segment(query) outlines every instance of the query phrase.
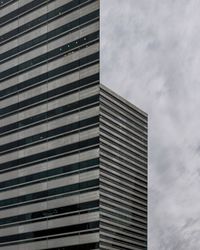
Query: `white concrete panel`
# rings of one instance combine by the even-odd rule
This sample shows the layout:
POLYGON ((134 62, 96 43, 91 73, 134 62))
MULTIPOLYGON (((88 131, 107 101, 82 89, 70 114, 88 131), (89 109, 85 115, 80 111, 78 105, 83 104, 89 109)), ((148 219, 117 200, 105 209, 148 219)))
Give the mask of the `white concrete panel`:
POLYGON ((98 85, 97 87, 93 87, 89 89, 83 90, 78 92, 78 91, 70 95, 66 96, 60 98, 38 106, 22 111, 17 114, 12 115, 5 118, 1 120, 1 126, 5 126, 11 123, 19 121, 30 117, 30 113, 31 115, 32 116, 37 115, 44 112, 49 111, 56 108, 63 106, 68 104, 85 98, 91 96, 91 94, 98 94, 99 92, 99 90, 98 85))
MULTIPOLYGON (((80 59, 81 58, 89 55, 99 51, 99 43, 92 45, 75 52, 62 57, 51 62, 50 63, 39 66, 29 71, 18 75, 8 79, 1 82, 2 88, 3 89, 7 88, 16 84, 16 83, 20 83, 27 80, 47 72, 48 71, 52 70, 64 65, 80 59)), ((49 80, 51 79, 50 77, 49 80)))
POLYGON ((8 216, 12 216, 35 212, 53 208, 71 205, 79 203, 79 201, 81 202, 85 202, 94 200, 99 199, 99 191, 90 191, 83 194, 76 195, 72 195, 67 197, 59 198, 51 200, 33 204, 29 204, 29 205, 24 204, 21 206, 20 206, 13 208, 6 208, 5 210, 1 210, 0 217, 1 218, 7 218, 8 216))
POLYGON ((22 158, 44 152, 47 150, 49 150, 63 146, 80 141, 92 138, 99 135, 99 128, 97 127, 98 128, 89 129, 85 131, 78 133, 78 132, 74 134, 70 135, 64 136, 61 138, 53 140, 49 142, 44 142, 38 145, 32 146, 32 147, 19 150, 16 152, 14 152, 2 155, 0 159, 0 163, 2 164, 7 162, 9 158, 9 160, 14 160, 22 158))
POLYGON ((99 114, 99 107, 96 107, 88 109, 78 112, 74 114, 65 116, 52 121, 45 121, 43 124, 32 127, 27 129, 7 135, 1 138, 0 143, 0 145, 21 139, 38 134, 44 132, 48 130, 54 129, 80 120, 92 117, 99 114))
POLYGON ((81 223, 88 223, 90 222, 99 220, 99 212, 93 212, 89 213, 78 215, 71 216, 67 217, 63 217, 58 219, 54 219, 46 221, 40 222, 34 222, 30 224, 23 225, 11 227, 9 228, 1 229, 1 237, 4 236, 11 235, 19 233, 24 233, 37 231, 54 228, 67 226, 74 225, 81 223))
POLYGON ((50 248, 59 248, 63 246, 70 246, 77 245, 77 243, 82 244, 90 243, 94 243, 99 241, 99 233, 88 233, 88 234, 72 236, 63 236, 62 238, 54 239, 48 239, 48 242, 47 240, 34 242, 30 243, 26 243, 18 245, 13 245, 9 246, 1 247, 2 250, 29 250, 31 249, 38 250, 50 248), (48 243, 48 247, 47 245, 48 243))
MULTIPOLYGON (((95 64, 95 65, 88 67, 79 71, 78 69, 75 73, 70 74, 60 78, 41 85, 34 87, 36 88, 31 88, 31 89, 15 95, 9 98, 3 99, 5 100, 0 101, 0 107, 3 108, 11 105, 18 102, 19 101, 23 101, 30 98, 52 90, 56 88, 58 88, 87 77, 91 75, 96 74, 99 72, 99 64, 95 64)), ((31 101, 30 104, 31 106, 31 101)))
POLYGON ((81 10, 76 10, 71 13, 53 21, 48 23, 48 24, 49 25, 45 24, 37 29, 29 32, 25 34, 19 38, 11 41, 2 46, 1 47, 1 53, 3 53, 7 51, 9 48, 9 50, 17 46, 17 44, 21 44, 27 42, 40 35, 42 35, 53 30, 58 27, 68 23, 82 16, 89 14, 89 13, 98 9, 98 4, 95 2, 91 4, 80 9, 81 10))

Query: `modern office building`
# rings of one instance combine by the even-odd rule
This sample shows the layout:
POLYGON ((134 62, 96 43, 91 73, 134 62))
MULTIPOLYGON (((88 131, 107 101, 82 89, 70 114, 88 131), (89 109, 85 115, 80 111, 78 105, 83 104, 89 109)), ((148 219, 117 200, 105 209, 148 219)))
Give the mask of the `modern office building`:
POLYGON ((99 19, 100 0, 1 0, 0 21, 1 70, 0 77, 0 232, 0 250, 40 250, 44 249, 93 250, 101 249, 106 250, 132 250, 147 249, 147 115, 139 109, 100 84, 99 50, 99 19))

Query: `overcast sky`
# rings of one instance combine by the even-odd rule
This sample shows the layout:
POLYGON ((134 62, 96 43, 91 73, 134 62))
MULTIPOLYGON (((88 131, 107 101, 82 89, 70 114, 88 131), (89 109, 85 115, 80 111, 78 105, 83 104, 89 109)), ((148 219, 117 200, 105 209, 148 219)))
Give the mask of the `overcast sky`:
POLYGON ((200 244, 200 0, 101 0, 101 58, 102 82, 141 108, 149 114, 149 250, 200 250, 200 244))

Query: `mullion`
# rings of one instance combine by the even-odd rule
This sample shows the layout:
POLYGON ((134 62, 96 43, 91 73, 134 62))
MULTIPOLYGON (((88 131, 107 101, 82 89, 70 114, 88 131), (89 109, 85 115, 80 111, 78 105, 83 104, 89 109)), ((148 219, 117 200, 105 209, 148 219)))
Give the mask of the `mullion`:
POLYGON ((34 0, 27 4, 7 14, 0 18, 0 27, 4 26, 4 25, 9 23, 22 16, 23 15, 27 14, 27 13, 36 9, 44 5, 53 1, 55 0, 43 0, 45 1, 38 0, 34 0))
POLYGON ((99 222, 98 221, 94 221, 94 222, 85 223, 72 225, 63 227, 47 229, 33 232, 30 232, 18 234, 7 236, 0 237, 0 243, 3 243, 28 239, 32 238, 36 238, 45 237, 57 234, 72 233, 70 232, 81 231, 96 228, 100 227, 99 226, 99 222))
POLYGON ((72 91, 77 91, 77 88, 81 88, 90 84, 90 83, 94 83, 99 80, 99 74, 95 74, 90 76, 71 83, 49 91, 22 101, 8 106, 4 108, 0 109, 0 117, 4 117, 8 115, 12 112, 12 113, 18 111, 18 112, 24 110, 33 106, 36 106, 33 104, 37 104, 40 105, 44 102, 45 102, 51 98, 51 100, 56 98, 59 95, 63 96, 70 93, 71 95, 72 91))
POLYGON ((13 3, 14 2, 18 0, 1 0, 0 3, 0 8, 3 8, 8 5, 13 3))
POLYGON ((16 216, 8 217, 1 219, 0 220, 1 229, 9 226, 13 226, 13 223, 20 223, 20 225, 22 224, 21 221, 22 221, 24 225, 27 220, 28 224, 30 220, 35 220, 41 218, 45 218, 50 216, 54 216, 77 211, 97 207, 99 206, 99 202, 98 200, 87 202, 75 204, 66 206, 53 208, 35 212, 18 215, 16 216), (12 223, 11 225, 9 224, 12 223))
POLYGON ((51 80, 56 78, 56 76, 60 76, 62 74, 66 74, 67 71, 70 71, 74 69, 79 69, 85 65, 87 65, 90 63, 99 59, 99 52, 98 52, 96 53, 95 53, 77 60, 65 65, 59 67, 47 72, 40 75, 38 75, 25 81, 15 85, 11 87, 9 87, 1 91, 0 90, 0 95, 1 99, 4 99, 6 95, 6 98, 16 92, 22 91, 24 89, 28 87, 29 88, 33 85, 39 84, 41 82, 46 82, 50 80, 51 77, 51 80))
POLYGON ((48 119, 48 121, 52 118, 56 116, 57 119, 59 114, 60 115, 61 115, 68 112, 70 113, 74 110, 78 108, 80 108, 86 105, 94 103, 98 101, 99 101, 99 95, 96 95, 89 97, 82 100, 71 103, 46 112, 41 113, 37 115, 29 117, 23 120, 1 127, 0 128, 0 134, 2 134, 11 130, 16 130, 17 128, 17 131, 22 130, 26 125, 26 129, 28 125, 31 126, 35 125, 37 122, 37 124, 42 121, 48 119))
POLYGON ((79 18, 73 21, 55 29, 51 31, 33 39, 27 42, 16 47, 5 52, 0 55, 0 61, 6 60, 6 59, 10 60, 12 58, 25 52, 27 52, 34 48, 35 48, 42 45, 48 41, 49 42, 54 40, 73 31, 78 30, 87 23, 87 27, 90 20, 92 23, 95 19, 96 22, 98 19, 99 14, 99 10, 92 12, 89 14, 79 18))
POLYGON ((98 185, 99 181, 98 179, 95 179, 84 182, 79 183, 77 183, 69 185, 65 185, 61 187, 57 187, 55 188, 42 191, 34 193, 30 193, 28 194, 2 200, 0 200, 0 210, 5 209, 5 207, 14 207, 21 203, 28 203, 33 201, 36 202, 41 202, 41 199, 47 198, 49 197, 58 195, 66 193, 70 193, 70 192, 84 189, 96 186, 98 185))
POLYGON ((1 36, 1 45, 8 42, 10 40, 14 38, 12 37, 16 38, 20 36, 23 31, 23 35, 28 32, 30 31, 30 27, 31 27, 31 31, 43 25, 48 21, 51 20, 51 21, 56 19, 60 17, 64 14, 66 15, 80 7, 83 3, 87 2, 87 3, 92 1, 86 0, 80 0, 80 4, 76 5, 78 4, 74 1, 72 1, 49 12, 35 19, 28 22, 21 26, 10 31, 6 33, 1 36))
POLYGON ((25 185, 31 185, 37 181, 38 181, 45 178, 52 179, 52 177, 53 177, 57 178, 57 174, 58 175, 69 173, 73 174, 74 171, 85 169, 93 166, 97 166, 99 164, 99 160, 98 158, 94 158, 92 159, 80 162, 67 165, 53 169, 48 170, 25 176, 12 179, 2 182, 0 182, 0 193, 1 191, 4 192, 5 190, 9 190, 17 187, 16 186, 16 185, 20 185, 20 187, 24 186, 25 185))
POLYGON ((33 162, 38 161, 43 162, 47 159, 45 158, 51 159, 51 157, 56 157, 54 156, 58 155, 80 148, 80 149, 99 143, 99 137, 94 137, 92 138, 87 140, 81 141, 63 146, 58 147, 54 149, 52 149, 42 152, 32 155, 27 156, 22 158, 20 158, 10 161, 5 162, 0 164, 0 169, 1 171, 7 169, 22 165, 26 165, 33 164, 33 162))
POLYGON ((73 52, 78 50, 84 48, 86 44, 89 46, 94 43, 98 39, 99 35, 99 32, 96 32, 71 42, 53 50, 37 57, 27 61, 19 65, 17 65, 4 71, 0 73, 0 81, 3 81, 9 78, 19 74, 35 68, 39 64, 40 66, 47 62, 48 60, 48 63, 60 57, 64 54, 72 50, 73 48, 73 52))
POLYGON ((48 141, 50 141, 52 137, 54 140, 56 136, 57 139, 59 135, 63 135, 72 131, 77 131, 77 129, 79 129, 93 125, 97 123, 98 123, 98 116, 94 116, 94 117, 83 120, 73 123, 63 126, 47 131, 34 135, 24 138, 20 140, 14 141, 0 146, 0 155, 5 154, 4 152, 5 150, 9 150, 9 152, 15 150, 15 148, 21 149, 22 145, 23 147, 23 148, 30 144, 32 145, 35 142, 42 141, 48 138, 48 141))

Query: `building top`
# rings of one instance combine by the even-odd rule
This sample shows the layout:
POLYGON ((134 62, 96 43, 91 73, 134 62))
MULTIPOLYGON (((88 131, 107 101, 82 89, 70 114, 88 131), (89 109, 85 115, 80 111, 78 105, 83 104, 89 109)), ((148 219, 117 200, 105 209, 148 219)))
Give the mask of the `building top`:
POLYGON ((104 85, 105 84, 100 84, 100 88, 103 90, 104 90, 109 93, 113 96, 117 98, 117 99, 121 101, 125 104, 130 108, 131 108, 135 111, 140 113, 140 115, 142 114, 146 119, 148 116, 148 114, 139 108, 129 101, 118 94, 109 88, 104 85))

